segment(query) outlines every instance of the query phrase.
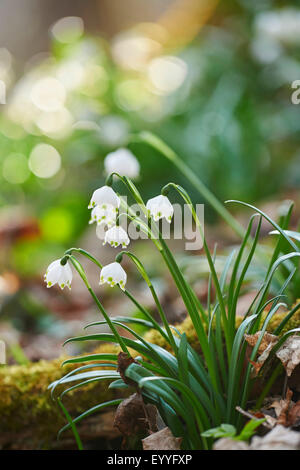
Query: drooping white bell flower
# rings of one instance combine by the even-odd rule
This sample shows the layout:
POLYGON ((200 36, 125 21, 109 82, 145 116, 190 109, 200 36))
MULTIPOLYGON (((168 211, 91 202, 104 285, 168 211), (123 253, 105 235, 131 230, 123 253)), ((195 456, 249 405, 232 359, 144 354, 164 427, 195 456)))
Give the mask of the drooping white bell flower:
POLYGON ((113 247, 118 247, 120 244, 125 249, 130 242, 130 240, 126 232, 122 227, 118 226, 113 226, 113 227, 106 231, 103 244, 104 246, 107 242, 108 243, 113 247))
POLYGON ((88 208, 93 208, 98 205, 101 208, 106 210, 107 206, 111 206, 115 208, 119 208, 120 204, 120 199, 115 192, 110 186, 104 186, 95 190, 90 201, 88 208))
POLYGON ((68 261, 63 266, 61 263, 61 258, 52 262, 47 269, 46 273, 44 276, 44 278, 48 288, 52 287, 53 285, 58 284, 62 290, 66 286, 71 290, 71 284, 73 275, 72 274, 72 270, 70 265, 68 261))
POLYGON ((105 208, 101 207, 97 205, 92 209, 89 224, 96 222, 98 226, 99 225, 103 224, 108 226, 109 227, 115 225, 116 221, 117 213, 117 209, 108 203, 105 208))
POLYGON ((147 201, 146 207, 149 213, 153 218, 156 221, 164 217, 169 223, 171 222, 174 211, 173 207, 169 200, 166 196, 160 195, 151 199, 147 201))
POLYGON ((106 173, 110 174, 114 172, 118 173, 121 176, 125 176, 134 179, 139 176, 140 169, 140 165, 138 161, 131 151, 125 148, 121 148, 117 150, 108 154, 107 155, 104 160, 104 165, 106 173))
POLYGON ((103 267, 100 273, 100 285, 107 283, 108 284, 112 287, 113 287, 117 284, 119 284, 120 288, 125 291, 125 285, 127 280, 127 276, 126 273, 122 267, 119 262, 113 262, 103 267))

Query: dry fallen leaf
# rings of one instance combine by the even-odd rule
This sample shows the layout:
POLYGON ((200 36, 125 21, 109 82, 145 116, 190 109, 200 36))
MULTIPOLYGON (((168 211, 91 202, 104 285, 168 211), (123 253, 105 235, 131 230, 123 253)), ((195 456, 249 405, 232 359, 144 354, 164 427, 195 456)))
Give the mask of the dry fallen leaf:
MULTIPOLYGON (((278 337, 267 332, 266 331, 263 335, 261 342, 258 349, 258 354, 261 354, 256 361, 249 361, 253 366, 255 371, 255 375, 257 375, 264 363, 267 359, 273 347, 278 341, 278 337)), ((260 337, 262 331, 259 331, 252 335, 244 334, 245 339, 249 345, 253 348, 256 344, 260 337)))
POLYGON ((228 438, 223 438, 218 440, 213 446, 213 450, 300 450, 300 433, 291 430, 284 427, 280 425, 277 425, 269 432, 263 437, 255 436, 253 437, 250 445, 244 442, 240 441, 236 441, 232 439, 228 438))
POLYGON ((280 412, 278 408, 277 413, 278 411, 277 420, 277 424, 287 427, 289 426, 288 419, 288 413, 290 408, 293 403, 291 400, 292 398, 293 392, 289 389, 287 389, 286 396, 285 400, 280 400, 281 408, 280 412))
POLYGON ((280 359, 284 366, 286 370, 288 376, 290 376, 295 368, 300 362, 300 336, 294 335, 288 338, 281 347, 276 353, 276 356, 280 359))
MULTIPOLYGON (((267 332, 265 332, 262 339, 258 349, 258 353, 260 354, 264 352, 270 344, 274 344, 278 341, 278 337, 267 332)), ((249 345, 253 347, 255 346, 261 334, 261 331, 257 331, 255 334, 251 335, 245 334, 244 336, 249 345)))
POLYGON ((273 400, 270 404, 266 405, 264 409, 261 410, 268 424, 269 424, 273 427, 277 425, 282 425, 286 427, 300 427, 300 400, 296 402, 296 403, 292 401, 293 391, 288 388, 285 399, 280 399, 273 400), (270 416, 268 410, 273 410, 274 415, 270 416))
POLYGON ((300 426, 300 400, 295 403, 295 404, 290 410, 288 416, 288 421, 290 426, 296 427, 300 426))
POLYGON ((122 352, 121 351, 118 355, 118 372, 120 373, 121 377, 126 384, 131 386, 135 386, 136 388, 136 383, 127 377, 126 378, 125 372, 126 370, 132 363, 136 363, 136 361, 126 353, 122 352))
POLYGON ((286 427, 290 426, 288 416, 291 409, 294 405, 292 398, 293 392, 288 387, 286 394, 286 399, 279 398, 272 401, 264 408, 265 413, 264 414, 268 421, 273 427, 280 424, 286 427), (267 414, 267 410, 273 410, 274 415, 272 417, 267 414))
POLYGON ((157 426, 156 422, 157 418, 157 410, 155 406, 150 404, 145 405, 142 396, 136 392, 128 398, 122 401, 118 407, 115 415, 114 424, 124 436, 137 436, 144 435, 157 430, 157 426))
POLYGON ((180 437, 178 438, 174 437, 172 433, 168 427, 165 428, 157 432, 150 435, 141 441, 143 445, 143 450, 180 450, 181 446, 182 438, 180 437))
POLYGON ((218 440, 217 440, 213 446, 213 450, 250 450, 249 445, 243 441, 239 441, 229 438, 222 438, 218 440))
POLYGON ((286 428, 280 425, 276 425, 269 433, 262 437, 254 436, 251 442, 250 449, 248 450, 300 450, 300 433, 286 428))

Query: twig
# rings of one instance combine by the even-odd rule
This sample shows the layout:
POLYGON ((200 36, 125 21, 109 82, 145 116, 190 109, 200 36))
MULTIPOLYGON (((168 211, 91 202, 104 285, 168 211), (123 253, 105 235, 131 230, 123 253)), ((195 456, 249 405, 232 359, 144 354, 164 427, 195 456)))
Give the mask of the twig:
MULTIPOLYGON (((243 415, 251 419, 258 421, 259 419, 254 415, 242 409, 241 407, 237 406, 236 405, 236 410, 243 415)), ((272 425, 271 427, 268 423, 265 422, 260 423, 265 427, 269 429, 272 429, 272 425)))

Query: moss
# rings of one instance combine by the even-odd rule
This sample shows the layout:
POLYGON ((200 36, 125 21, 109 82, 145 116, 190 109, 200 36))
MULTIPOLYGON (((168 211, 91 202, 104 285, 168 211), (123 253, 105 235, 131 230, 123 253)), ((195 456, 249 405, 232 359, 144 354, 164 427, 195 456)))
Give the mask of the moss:
MULTIPOLYGON (((182 323, 177 325, 176 326, 181 333, 186 333, 188 341, 195 350, 199 351, 200 347, 198 340, 191 318, 189 316, 184 319, 182 323)), ((145 337, 148 341, 159 345, 167 349, 169 348, 168 344, 160 335, 157 331, 152 331, 152 330, 145 334, 145 337)), ((282 334, 292 329, 296 328, 300 326, 300 308, 286 324, 281 333, 282 334)), ((272 333, 286 316, 288 314, 285 312, 275 314, 269 323, 267 329, 268 332, 272 333)), ((236 317, 236 327, 239 327, 244 317, 236 317)), ((264 312, 261 318, 261 325, 262 325, 268 313, 269 312, 264 312)), ((294 306, 300 302, 300 299, 298 299, 294 306)))
MULTIPOLYGON (((31 436, 32 448, 47 447, 50 442, 56 439, 57 432, 66 421, 57 405, 51 398, 48 387, 51 382, 59 379, 68 372, 78 366, 78 364, 61 366, 62 362, 68 357, 64 356, 52 361, 41 361, 26 365, 4 366, 0 367, 0 437, 5 434, 23 432, 27 429, 31 436)), ((82 388, 73 391, 65 396, 64 403, 73 416, 79 414, 85 410, 103 401, 126 395, 126 391, 108 389, 108 381, 90 383, 82 388)), ((199 345, 192 322, 188 316, 178 327, 181 332, 185 332, 190 343, 198 351, 199 345)), ((166 343, 156 331, 151 330, 144 337, 149 341, 166 348, 166 343)), ((272 333, 287 313, 280 313, 275 315, 269 324, 268 331, 272 333)), ((300 311, 298 311, 287 324, 284 331, 300 326, 300 311)), ((103 344, 94 352, 117 352, 115 345, 103 344)), ((237 327, 241 322, 242 318, 237 318, 237 327)))
MULTIPOLYGON (((51 397, 48 387, 50 383, 60 378, 73 369, 79 366, 78 364, 61 366, 62 362, 69 357, 63 356, 55 360, 49 361, 41 361, 27 365, 1 366, 0 371, 0 435, 4 433, 14 433, 20 431, 31 430, 33 438, 37 441, 42 439, 45 445, 56 437, 58 431, 65 421, 61 411, 51 397)), ((109 400, 120 396, 120 392, 108 389, 109 381, 90 383, 82 388, 77 389, 65 395, 64 402, 68 410, 74 415, 79 414, 85 410, 103 401, 109 400)), ((116 350, 115 346, 103 345, 94 352, 104 352, 116 350)), ((60 391, 64 390, 62 385, 60 391)))

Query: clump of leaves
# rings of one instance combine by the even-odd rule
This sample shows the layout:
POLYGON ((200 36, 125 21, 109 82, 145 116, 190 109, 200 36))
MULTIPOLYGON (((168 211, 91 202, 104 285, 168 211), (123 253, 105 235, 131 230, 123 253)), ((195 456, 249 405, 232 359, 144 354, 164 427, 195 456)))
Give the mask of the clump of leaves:
MULTIPOLYGON (((266 365, 274 353, 295 330, 286 333, 270 347, 256 377, 252 373, 257 353, 261 353, 260 345, 264 341, 269 323, 278 310, 285 305, 281 301, 297 270, 300 254, 299 247, 282 227, 286 228, 290 215, 289 211, 279 225, 260 210, 248 204, 240 203, 255 211, 250 220, 239 247, 230 253, 220 276, 217 274, 214 255, 210 253, 197 213, 187 192, 180 186, 171 182, 161 190, 164 197, 173 189, 179 194, 191 212, 194 222, 202 237, 204 252, 210 269, 208 298, 212 299, 211 290, 216 293, 214 301, 209 302, 206 309, 199 300, 192 286, 188 283, 175 258, 163 237, 158 223, 154 223, 136 186, 127 178, 118 176, 138 204, 147 221, 136 215, 125 203, 119 216, 126 214, 153 242, 171 275, 191 320, 200 346, 200 354, 189 343, 186 336, 169 324, 154 287, 141 260, 129 251, 121 251, 116 258, 116 262, 121 263, 124 256, 128 256, 144 279, 154 299, 161 322, 156 321, 150 312, 138 302, 130 292, 122 286, 124 293, 143 314, 145 319, 126 317, 110 317, 94 292, 80 263, 73 253, 84 255, 101 269, 103 265, 90 254, 80 249, 69 249, 62 260, 71 262, 80 275, 105 320, 86 325, 93 328, 108 323, 112 333, 96 333, 68 339, 65 343, 92 341, 119 343, 122 350, 122 366, 117 355, 103 354, 92 357, 73 358, 67 362, 85 363, 51 386, 52 394, 59 384, 74 383, 64 394, 92 381, 111 380, 110 388, 128 388, 134 386, 145 402, 155 405, 166 426, 175 438, 182 438, 182 449, 209 449, 212 444, 210 430, 220 433, 229 433, 239 439, 248 439, 258 422, 250 423, 242 432, 243 418, 237 411, 237 407, 246 408, 255 380, 264 380, 263 397, 274 379, 274 374, 269 377, 266 373, 266 365), (263 275, 258 281, 257 294, 237 328, 236 324, 236 312, 238 299, 245 287, 246 274, 252 262, 263 259, 263 275), (270 257, 259 242, 261 224, 264 217, 280 235, 270 257), (127 324, 137 324, 156 331, 168 343, 166 348, 151 343, 127 324), (248 358, 246 335, 255 335, 255 343, 248 358), (127 334, 122 337, 117 328, 122 328, 127 334), (284 253, 281 252, 284 240, 284 253)), ((100 404, 74 419, 74 424, 90 414, 120 403, 122 399, 100 404)), ((299 303, 281 322, 274 333, 278 338, 289 319, 299 308, 299 303)), ((108 180, 112 185, 112 175, 108 180)), ((69 422, 64 429, 71 427, 69 422)))
POLYGON ((241 441, 248 441, 255 433, 257 429, 265 420, 264 418, 262 419, 257 419, 248 421, 239 434, 238 433, 236 427, 230 424, 220 424, 222 425, 217 427, 206 431, 202 433, 203 437, 216 439, 229 437, 234 440, 241 441))

